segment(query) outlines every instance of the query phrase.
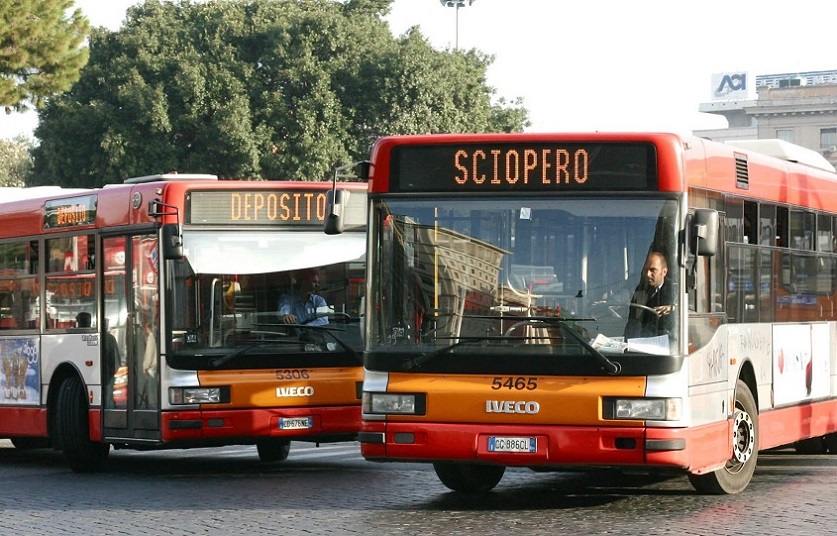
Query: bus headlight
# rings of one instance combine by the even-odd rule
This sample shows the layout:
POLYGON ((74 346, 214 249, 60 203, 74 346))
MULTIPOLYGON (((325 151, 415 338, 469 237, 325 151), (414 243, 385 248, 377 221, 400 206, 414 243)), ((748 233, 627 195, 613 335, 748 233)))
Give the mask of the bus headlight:
POLYGON ((425 396, 421 394, 389 393, 363 392, 363 412, 370 414, 391 414, 414 415, 421 415, 425 414, 425 396))
POLYGON ((217 387, 169 387, 169 399, 171 405, 211 404, 224 403, 229 402, 229 387, 215 386, 217 387))
POLYGON ((604 401, 604 418, 620 420, 646 420, 669 421, 682 419, 682 398, 609 398, 604 401))

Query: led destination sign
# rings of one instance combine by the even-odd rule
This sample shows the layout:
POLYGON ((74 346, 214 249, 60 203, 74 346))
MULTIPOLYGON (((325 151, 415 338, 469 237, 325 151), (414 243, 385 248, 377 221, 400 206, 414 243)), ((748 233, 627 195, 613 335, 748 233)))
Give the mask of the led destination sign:
POLYGON ((326 216, 326 190, 307 190, 273 191, 253 191, 197 191, 189 193, 188 222, 192 224, 249 225, 301 225, 322 224, 326 216))
POLYGON ((390 175, 390 191, 471 192, 560 191, 647 190, 657 188, 656 150, 650 143, 557 143, 402 145, 393 148, 390 175))
POLYGON ((44 229, 51 229, 71 227, 93 224, 96 220, 97 202, 97 195, 86 195, 75 197, 46 201, 44 205, 44 229))

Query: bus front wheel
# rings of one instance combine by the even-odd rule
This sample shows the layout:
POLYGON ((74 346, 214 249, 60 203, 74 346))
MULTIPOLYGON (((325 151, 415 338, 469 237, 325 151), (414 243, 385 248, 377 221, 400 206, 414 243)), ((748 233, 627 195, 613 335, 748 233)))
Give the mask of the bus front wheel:
POLYGON ((279 439, 271 438, 269 439, 262 439, 257 441, 256 446, 259 457, 262 462, 276 462, 286 460, 289 454, 290 446, 290 441, 286 439, 279 439))
POLYGON ((735 396, 734 420, 732 442, 732 457, 726 462, 725 466, 713 472, 699 475, 689 473, 689 479, 694 488, 701 493, 716 494, 735 494, 744 490, 749 483, 755 470, 758 456, 758 412, 754 397, 746 383, 738 379, 735 396))
POLYGON ((483 493, 492 490, 500 481, 505 471, 505 466, 447 462, 434 462, 434 469, 439 479, 445 486, 454 491, 468 493, 483 493))
POLYGON ((79 377, 71 376, 63 381, 60 385, 56 408, 56 429, 57 443, 64 454, 72 470, 81 473, 94 472, 103 469, 107 462, 110 448, 110 444, 91 441, 89 435, 89 414, 84 387, 79 377))
POLYGON ((19 450, 24 450, 50 448, 51 444, 48 438, 38 437, 12 437, 10 439, 14 447, 19 450))

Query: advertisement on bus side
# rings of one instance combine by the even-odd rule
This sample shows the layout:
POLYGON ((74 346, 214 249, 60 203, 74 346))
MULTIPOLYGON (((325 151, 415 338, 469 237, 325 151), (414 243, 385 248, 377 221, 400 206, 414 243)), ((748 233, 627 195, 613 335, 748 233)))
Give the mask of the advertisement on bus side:
POLYGON ((9 338, 0 340, 0 404, 31 405, 38 405, 40 401, 40 379, 39 352, 36 338, 9 338))
POLYGON ((829 395, 830 382, 829 343, 829 332, 827 324, 792 324, 790 325, 775 325, 773 329, 774 371, 774 400, 776 406, 829 395))

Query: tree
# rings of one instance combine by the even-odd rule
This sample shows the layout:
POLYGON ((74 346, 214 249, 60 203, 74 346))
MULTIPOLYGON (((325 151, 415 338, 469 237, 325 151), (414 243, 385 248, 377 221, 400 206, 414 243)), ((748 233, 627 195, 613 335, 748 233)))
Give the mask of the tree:
POLYGON ((31 139, 24 136, 19 136, 11 140, 0 139, 0 186, 5 187, 20 187, 26 185, 26 180, 33 167, 31 151, 33 145, 31 139))
POLYGON ((471 131, 520 131, 529 123, 521 102, 491 104, 494 90, 485 84, 485 72, 493 59, 478 52, 436 51, 416 29, 399 38, 393 37, 382 17, 388 13, 392 0, 211 0, 202 4, 148 0, 129 9, 124 27, 115 33, 95 28, 90 37, 90 60, 77 84, 65 95, 51 100, 40 114, 33 183, 89 187, 140 175, 172 171, 213 173, 225 178, 322 180, 330 177, 334 166, 368 158, 370 146, 378 136, 389 134, 471 131))
POLYGON ((39 109, 51 95, 68 90, 79 78, 79 72, 88 60, 88 50, 81 46, 89 31, 89 22, 77 9, 68 18, 66 13, 74 4, 73 0, 0 0, 0 106, 4 107, 7 114, 27 108, 27 102, 39 109))

